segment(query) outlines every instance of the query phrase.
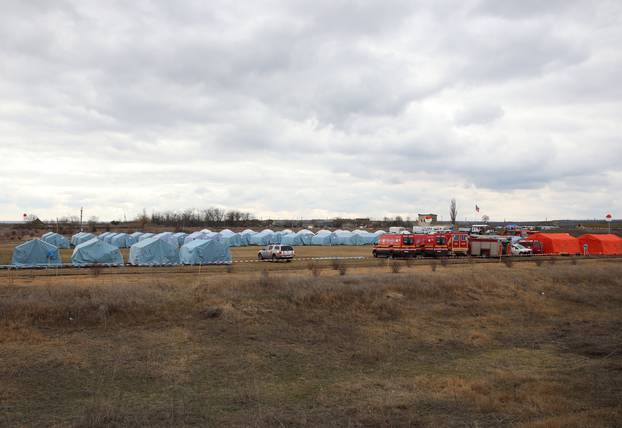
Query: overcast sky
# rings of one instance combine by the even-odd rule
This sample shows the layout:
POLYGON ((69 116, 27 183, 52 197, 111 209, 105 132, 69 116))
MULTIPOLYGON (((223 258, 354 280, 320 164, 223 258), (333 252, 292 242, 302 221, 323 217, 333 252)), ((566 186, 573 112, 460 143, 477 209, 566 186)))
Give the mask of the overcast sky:
POLYGON ((45 218, 76 214, 80 207, 102 219, 130 218, 143 211, 219 206, 254 212, 258 217, 415 216, 417 212, 435 212, 447 219, 450 198, 457 198, 460 219, 476 219, 474 204, 493 219, 602 218, 607 211, 622 216, 622 2, 553 0, 481 1, 225 1, 8 1, 3 1, 0 22, 0 220, 18 219, 23 211, 45 218))

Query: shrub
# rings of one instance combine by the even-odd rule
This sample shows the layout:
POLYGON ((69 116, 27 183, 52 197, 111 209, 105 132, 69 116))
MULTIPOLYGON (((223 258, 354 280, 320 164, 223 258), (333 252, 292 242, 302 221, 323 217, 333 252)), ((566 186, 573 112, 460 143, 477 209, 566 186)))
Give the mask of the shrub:
POLYGON ((396 261, 392 261, 392 262, 390 265, 390 269, 392 273, 399 273, 401 269, 401 265, 400 263, 396 261))
POLYGON ((320 267, 314 262, 310 262, 307 266, 310 272, 311 272, 314 277, 319 277, 321 272, 320 267))
POLYGON ((259 282, 260 287, 267 288, 270 284, 271 283, 268 270, 265 269, 261 271, 259 282))
POLYGON ((97 277, 101 274, 102 270, 102 266, 98 265, 95 265, 91 267, 90 272, 93 277, 97 277))

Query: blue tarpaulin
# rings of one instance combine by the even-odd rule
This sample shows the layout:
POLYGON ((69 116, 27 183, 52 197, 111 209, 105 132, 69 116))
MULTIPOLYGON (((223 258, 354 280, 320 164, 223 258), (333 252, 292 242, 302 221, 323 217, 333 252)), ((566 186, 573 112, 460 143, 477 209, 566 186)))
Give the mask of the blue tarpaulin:
POLYGON ((178 247, 170 243, 163 239, 162 240, 155 236, 142 240, 130 247, 129 263, 133 265, 162 265, 179 264, 179 254, 178 247))
POLYGON ((228 245, 224 242, 215 239, 211 240, 195 240, 188 243, 181 247, 179 256, 180 258, 180 262, 184 264, 198 264, 221 263, 231 263, 231 256, 228 245))
POLYGON ((61 264, 60 254, 57 247, 42 240, 34 239, 35 240, 28 241, 16 246, 13 251, 12 260, 11 264, 16 266, 29 267, 56 265, 61 264))
POLYGON ((123 258, 118 248, 94 237, 90 240, 82 243, 75 247, 71 259, 72 263, 75 265, 105 264, 116 265, 122 265, 124 262, 123 258))
POLYGON ((55 246, 60 249, 66 249, 70 248, 70 242, 63 236, 54 232, 50 232, 43 235, 41 239, 46 242, 55 246))

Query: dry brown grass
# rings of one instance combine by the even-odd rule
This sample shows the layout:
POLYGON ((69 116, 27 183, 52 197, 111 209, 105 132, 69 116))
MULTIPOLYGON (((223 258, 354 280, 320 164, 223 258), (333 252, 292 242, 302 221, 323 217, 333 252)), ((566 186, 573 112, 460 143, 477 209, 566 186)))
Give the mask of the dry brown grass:
POLYGON ((559 262, 555 266, 516 262, 510 270, 501 264, 451 266, 431 272, 429 266, 409 267, 406 263, 398 274, 379 266, 375 272, 350 269, 346 277, 327 266, 321 277, 304 272, 259 271, 251 274, 229 273, 169 277, 158 275, 112 278, 107 275, 34 279, 28 286, 0 284, 0 425, 113 426, 177 426, 181 425, 242 426, 522 426, 527 427, 616 426, 622 417, 622 315, 622 265, 611 262, 589 262, 578 267, 559 262))

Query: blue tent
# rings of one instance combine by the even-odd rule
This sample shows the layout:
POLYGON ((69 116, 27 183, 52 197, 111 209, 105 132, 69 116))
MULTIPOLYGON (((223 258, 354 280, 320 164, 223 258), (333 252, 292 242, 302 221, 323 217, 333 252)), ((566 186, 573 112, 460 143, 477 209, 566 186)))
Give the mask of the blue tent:
POLYGON ((38 266, 58 265, 61 264, 61 258, 57 247, 42 240, 35 239, 23 243, 15 247, 13 251, 12 260, 11 264, 17 266, 31 267, 38 266))
POLYGON ((79 232, 75 234, 70 238, 70 244, 72 245, 76 245, 76 243, 75 243, 78 237, 84 233, 85 232, 79 232))
POLYGON ((321 231, 312 238, 312 245, 322 245, 320 246, 337 245, 337 236, 333 233, 329 231, 321 231))
POLYGON ((228 246, 235 247, 244 246, 248 245, 245 239, 242 238, 240 234, 234 232, 228 229, 223 229, 225 230, 220 231, 218 235, 219 235, 221 241, 225 242, 228 246))
POLYGON ((117 233, 115 232, 111 233, 110 233, 104 236, 102 240, 106 243, 111 244, 112 240, 113 237, 117 235, 117 233))
POLYGON ((256 234, 257 234, 257 232, 251 229, 246 229, 240 233, 242 239, 246 241, 246 245, 250 245, 251 243, 251 237, 256 234))
POLYGON ((128 248, 130 245, 128 241, 130 241, 130 236, 126 233, 118 233, 113 236, 112 236, 110 240, 110 244, 118 248, 128 248))
POLYGON ((153 233, 144 233, 138 238, 138 242, 140 242, 146 239, 148 239, 156 235, 153 233))
POLYGON ((312 239, 314 235, 315 234, 311 231, 307 229, 301 229, 295 234, 299 236, 299 238, 302 243, 302 245, 312 245, 312 239))
POLYGON ((288 233, 290 234, 286 234, 281 237, 281 242, 279 242, 283 245, 287 245, 296 246, 304 245, 303 238, 307 235, 300 235, 296 233, 288 233))
POLYGON ((374 234, 364 230, 354 230, 350 245, 372 245, 377 238, 374 234))
POLYGON ((218 233, 212 232, 208 229, 203 229, 203 230, 190 233, 184 240, 184 243, 188 243, 198 239, 205 240, 213 239, 217 234, 218 233))
POLYGON ((110 265, 123 265, 124 261, 122 256, 118 248, 94 237, 92 239, 82 243, 75 247, 71 258, 73 265, 109 264, 110 265))
POLYGON ((80 232, 72 236, 71 243, 72 245, 77 246, 92 239, 97 237, 94 234, 85 232, 80 232))
POLYGON ((273 231, 269 229, 266 229, 262 231, 252 236, 251 235, 250 245, 254 245, 263 246, 275 243, 277 243, 275 239, 275 235, 273 231))
POLYGON ((178 244, 178 246, 180 247, 184 244, 185 238, 189 235, 186 233, 182 232, 178 232, 173 235, 177 238, 178 244))
POLYGON ((114 233, 110 231, 105 231, 107 232, 104 232, 98 235, 98 239, 103 240, 104 240, 105 237, 114 233))
POLYGON ((176 247, 179 247, 179 245, 177 237, 175 237, 173 232, 162 232, 154 236, 158 238, 158 239, 163 240, 172 245, 176 247))
POLYGON ((127 243, 129 247, 135 243, 139 241, 140 236, 141 236, 145 233, 138 231, 136 231, 131 234, 128 237, 127 243))
POLYGON ((271 243, 275 243, 280 244, 281 242, 282 237, 293 232, 289 229, 285 229, 283 230, 274 232, 273 238, 271 243))
POLYGON ((48 236, 54 233, 55 232, 50 231, 48 232, 47 232, 41 236, 41 239, 43 239, 48 236))
POLYGON ((336 242, 334 242, 338 245, 353 245, 353 239, 355 235, 352 232, 344 230, 338 230, 334 232, 334 234, 336 238, 336 242))
POLYGON ((66 249, 70 248, 70 242, 63 236, 57 233, 50 232, 43 235, 42 240, 57 247, 57 248, 62 249, 60 248, 66 249))
POLYGON ((179 252, 177 246, 170 243, 163 239, 162 240, 155 236, 142 240, 130 247, 129 263, 133 265, 164 265, 179 264, 179 252))
POLYGON ((183 245, 180 250, 179 257, 182 264, 188 264, 231 263, 231 256, 228 245, 222 241, 213 239, 211 240, 195 240, 183 245))

